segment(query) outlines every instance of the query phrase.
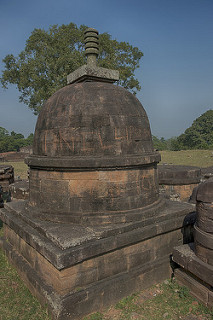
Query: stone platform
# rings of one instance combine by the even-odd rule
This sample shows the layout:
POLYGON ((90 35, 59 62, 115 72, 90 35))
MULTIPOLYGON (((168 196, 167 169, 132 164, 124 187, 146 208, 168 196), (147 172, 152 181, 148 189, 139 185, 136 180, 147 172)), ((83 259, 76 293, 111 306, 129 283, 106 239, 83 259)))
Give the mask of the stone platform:
POLYGON ((191 294, 199 300, 208 307, 213 308, 213 266, 210 265, 204 262, 195 255, 194 248, 194 243, 189 243, 191 244, 186 244, 182 246, 175 248, 173 252, 173 261, 179 264, 181 268, 175 269, 175 277, 181 284, 186 285, 189 289, 191 294))
POLYGON ((14 168, 10 165, 0 165, 0 185, 2 188, 4 193, 5 192, 9 192, 9 185, 14 182, 14 168))
POLYGON ((68 223, 57 223, 39 220, 32 216, 25 201, 20 200, 9 203, 0 211, 0 217, 4 224, 4 236, 0 242, 9 259, 16 267, 18 271, 34 295, 36 295, 42 304, 47 304, 53 319, 67 320, 82 319, 84 315, 101 310, 133 292, 146 288, 169 277, 171 273, 170 258, 174 247, 192 241, 191 231, 195 218, 193 208, 190 204, 167 201, 164 207, 155 212, 146 209, 140 221, 128 223, 90 226, 68 223))
POLYGON ((181 165, 168 165, 162 164, 164 165, 158 165, 159 184, 159 188, 160 194, 164 195, 168 199, 175 201, 183 201, 188 202, 194 188, 197 187, 200 182, 201 178, 201 169, 197 167, 181 165))

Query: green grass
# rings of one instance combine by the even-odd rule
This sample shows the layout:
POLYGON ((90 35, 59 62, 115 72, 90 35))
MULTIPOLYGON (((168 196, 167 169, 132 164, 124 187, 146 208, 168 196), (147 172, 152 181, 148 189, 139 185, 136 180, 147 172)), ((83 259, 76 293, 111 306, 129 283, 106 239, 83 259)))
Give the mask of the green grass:
MULTIPOLYGON (((37 299, 33 297, 18 275, 14 267, 10 265, 2 250, 0 250, 0 320, 51 320, 47 313, 47 309, 41 306, 37 300, 37 299)), ((2 236, 2 229, 0 232, 0 236, 2 236)))
POLYGON ((83 319, 86 320, 129 320, 133 319, 154 320, 156 319, 161 320, 168 319, 172 320, 181 319, 191 319, 192 314, 196 320, 213 319, 213 312, 196 301, 189 293, 188 288, 180 286, 174 281, 167 280, 163 284, 159 284, 143 292, 143 291, 123 299, 114 306, 102 313, 95 313, 83 319))
POLYGON ((0 162, 0 165, 12 165, 14 168, 14 174, 16 178, 17 176, 21 178, 22 179, 27 179, 28 177, 27 173, 28 167, 24 162, 25 161, 11 162, 7 161, 9 162, 0 162))
POLYGON ((183 150, 181 151, 160 151, 161 157, 161 164, 164 163, 178 165, 189 165, 193 166, 204 167, 213 166, 213 150, 183 150))

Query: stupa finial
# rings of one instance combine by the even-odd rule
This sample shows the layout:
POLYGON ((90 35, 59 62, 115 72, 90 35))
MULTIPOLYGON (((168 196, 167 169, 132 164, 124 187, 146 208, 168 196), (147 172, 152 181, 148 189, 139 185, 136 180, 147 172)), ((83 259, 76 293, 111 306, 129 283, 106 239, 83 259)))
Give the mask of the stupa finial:
POLYGON ((70 84, 78 82, 92 81, 96 81, 112 83, 119 80, 119 71, 101 67, 97 67, 97 59, 99 52, 99 40, 98 31, 93 28, 87 28, 84 33, 85 49, 85 54, 87 59, 87 63, 74 71, 67 76, 67 84, 70 84))
POLYGON ((87 64, 90 65, 96 66, 96 62, 99 52, 99 39, 98 32, 96 29, 92 28, 87 28, 84 33, 85 49, 85 54, 87 58, 87 64))

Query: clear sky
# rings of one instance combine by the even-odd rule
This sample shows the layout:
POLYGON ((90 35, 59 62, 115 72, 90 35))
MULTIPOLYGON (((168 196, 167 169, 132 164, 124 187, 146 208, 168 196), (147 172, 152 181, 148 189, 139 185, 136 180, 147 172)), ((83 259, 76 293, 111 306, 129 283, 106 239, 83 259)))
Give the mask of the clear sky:
MULTIPOLYGON (((82 24, 98 29, 100 33, 107 32, 119 41, 126 41, 140 49, 144 54, 141 60, 140 67, 136 73, 142 87, 141 91, 137 95, 148 114, 153 135, 167 138, 181 134, 189 127, 196 118, 206 111, 213 108, 213 0, 65 0, 0 0, 0 72, 4 67, 2 60, 8 53, 16 56, 24 49, 25 43, 34 28, 43 28, 47 30, 50 25, 74 23, 78 26, 82 24)), ((28 107, 18 101, 19 93, 15 86, 10 86, 8 90, 0 89, 0 126, 5 128, 9 131, 13 130, 26 136, 35 130, 36 117, 28 107)))

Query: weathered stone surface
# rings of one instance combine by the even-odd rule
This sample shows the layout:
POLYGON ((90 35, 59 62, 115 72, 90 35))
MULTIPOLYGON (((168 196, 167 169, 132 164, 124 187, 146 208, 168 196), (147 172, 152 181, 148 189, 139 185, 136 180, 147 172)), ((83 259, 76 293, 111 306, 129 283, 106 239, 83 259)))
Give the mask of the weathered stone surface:
POLYGON ((59 90, 47 101, 40 114, 36 126, 33 153, 27 161, 30 167, 30 196, 29 205, 33 214, 43 220, 86 224, 94 225, 114 223, 123 223, 133 221, 137 215, 150 206, 155 210, 162 206, 162 201, 159 200, 158 188, 157 163, 160 159, 159 153, 154 151, 152 141, 149 123, 146 113, 139 101, 125 89, 106 83, 87 82, 70 85, 59 90))
MULTIPOLYGON (((158 200, 157 171, 150 165, 143 169, 127 170, 69 172, 50 171, 46 171, 31 169, 30 174, 30 203, 31 207, 36 209, 40 208, 39 214, 42 219, 42 213, 44 218, 48 216, 48 220, 62 221, 81 222, 85 221, 87 223, 95 223, 99 224, 98 220, 103 215, 103 220, 110 216, 112 217, 111 222, 115 223, 126 222, 128 216, 136 210, 141 212, 158 200)), ((156 208, 159 207, 156 202, 156 208)))
POLYGON ((213 286, 213 266, 210 265, 204 262, 195 255, 194 251, 194 247, 195 246, 186 244, 179 247, 174 248, 173 253, 173 260, 177 263, 183 268, 191 273, 203 281, 211 286, 213 286))
POLYGON ((213 178, 209 178, 209 179, 202 183, 198 186, 195 193, 196 203, 197 219, 196 224, 194 228, 195 246, 195 252, 198 257, 203 261, 213 265, 213 206, 213 178))
POLYGON ((79 319, 90 312, 99 311, 129 294, 152 285, 169 277, 171 272, 170 263, 170 256, 174 246, 190 241, 190 230, 195 218, 193 214, 191 205, 183 203, 168 202, 162 211, 155 212, 151 211, 151 217, 147 211, 142 220, 124 224, 96 226, 89 227, 72 224, 57 224, 50 222, 41 221, 31 216, 29 212, 24 209, 26 205, 26 201, 13 201, 1 210, 1 218, 4 222, 4 238, 1 243, 9 258, 16 267, 30 289, 39 299, 43 303, 47 303, 53 318, 58 320, 79 319))
POLYGON ((213 201, 213 178, 209 178, 209 179, 199 185, 199 188, 197 190, 197 195, 196 197, 197 201, 201 201, 207 203, 212 203, 213 201))
POLYGON ((82 66, 67 76, 67 83, 68 85, 76 82, 82 82, 86 80, 94 81, 107 82, 112 82, 112 83, 119 80, 119 71, 116 70, 112 70, 100 67, 94 66, 96 67, 85 65, 82 66))
POLYGON ((198 242, 196 240, 195 243, 196 251, 195 251, 198 258, 199 258, 206 263, 212 265, 213 267, 213 250, 203 246, 198 242))
POLYGON ((174 185, 180 185, 197 184, 200 182, 201 174, 201 169, 198 167, 179 165, 160 165, 158 166, 159 178, 159 184, 174 185))
POLYGON ((9 185, 14 182, 14 168, 10 165, 0 165, 0 185, 2 186, 3 190, 3 192, 8 192, 9 190, 9 185))
POLYGON ((4 206, 4 202, 6 202, 11 201, 11 197, 9 188, 10 184, 14 182, 14 168, 10 165, 0 165, 0 208, 4 206))
POLYGON ((203 182, 212 177, 213 177, 213 166, 209 166, 211 167, 201 168, 201 181, 203 182))
POLYGON ((155 260, 167 256, 168 260, 174 245, 181 244, 183 240, 181 229, 162 235, 157 236, 129 246, 112 252, 107 252, 103 255, 94 257, 77 264, 61 270, 57 269, 33 248, 29 245, 14 232, 10 228, 6 227, 5 232, 5 236, 9 242, 13 245, 13 248, 19 252, 38 273, 53 287, 55 291, 61 294, 66 294, 75 291, 80 287, 84 287, 89 284, 117 275, 124 272, 131 272, 132 270, 148 263, 154 263, 155 260))
POLYGON ((208 307, 213 307, 213 302, 212 298, 213 292, 209 285, 204 283, 196 278, 191 273, 187 273, 184 269, 180 268, 175 270, 175 278, 183 285, 187 286, 189 289, 191 294, 208 307))
POLYGON ((20 152, 12 151, 10 152, 0 153, 0 159, 5 162, 10 161, 23 161, 25 159, 26 155, 26 153, 24 152, 20 152))
POLYGON ((100 311, 135 291, 146 288, 154 284, 162 281, 170 276, 171 271, 168 257, 163 257, 157 260, 153 263, 146 263, 137 268, 135 268, 127 273, 125 272, 91 284, 84 287, 79 287, 74 291, 70 291, 69 294, 61 295, 55 291, 53 287, 48 283, 46 281, 36 269, 31 267, 31 265, 15 250, 14 250, 10 243, 3 241, 4 250, 5 250, 11 262, 15 265, 21 276, 25 281, 32 292, 39 300, 43 304, 47 304, 50 312, 54 320, 79 320, 83 318, 83 316, 98 310, 100 311))
POLYGON ((173 185, 160 184, 159 187, 159 191, 162 196, 173 201, 181 201, 188 202, 190 199, 190 197, 195 187, 199 184, 173 185))
POLYGON ((160 194, 164 195, 167 198, 174 201, 188 201, 194 189, 200 181, 201 177, 201 172, 200 168, 196 167, 189 166, 175 165, 158 165, 159 181, 159 188, 160 194))
MULTIPOLYGON (((57 268, 60 269, 66 268, 74 264, 100 254, 107 252, 148 239, 163 233, 182 228, 184 226, 189 228, 195 222, 195 215, 192 213, 193 209, 191 205, 182 203, 168 202, 165 208, 155 213, 147 211, 142 220, 124 224, 116 224, 93 226, 87 226, 72 224, 56 224, 52 222, 42 221, 31 215, 30 211, 26 210, 26 202, 22 201, 14 201, 5 205, 5 208, 1 210, 0 217, 4 223, 8 225, 13 230, 29 244, 33 247, 57 268)), ((189 237, 186 231, 183 230, 183 237, 189 237)), ((187 238, 183 240, 187 243, 187 238)))
POLYGON ((195 225, 194 226, 194 233, 195 241, 199 243, 205 247, 210 249, 213 250, 213 234, 206 232, 205 232, 199 228, 195 225))
POLYGON ((190 245, 185 245, 178 247, 173 250, 173 260, 181 266, 181 270, 177 270, 175 273, 178 280, 182 283, 188 286, 192 294, 207 306, 212 308, 213 304, 213 262, 213 205, 212 201, 213 193, 213 180, 211 178, 200 184, 194 191, 192 197, 194 202, 196 201, 197 218, 194 227, 194 243, 190 245))
POLYGON ((148 158, 152 155, 159 159, 158 153, 154 152, 152 142, 149 124, 146 113, 138 100, 130 93, 126 90, 120 87, 105 83, 91 82, 86 82, 64 87, 56 92, 53 96, 48 99, 39 116, 35 132, 35 137, 33 149, 33 153, 36 157, 29 157, 28 161, 32 167, 34 158, 39 158, 42 166, 43 157, 54 158, 55 162, 53 161, 48 167, 52 165, 59 168, 64 166, 63 161, 67 161, 65 166, 81 168, 88 167, 101 167, 119 165, 133 165, 137 157, 137 165, 147 163, 148 158), (119 163, 116 163, 116 159, 119 159, 119 163), (78 165, 75 160, 79 161, 78 165))
POLYGON ((16 182, 15 182, 11 184, 9 188, 10 190, 12 199, 20 199, 27 200, 29 197, 29 181, 27 180, 21 180, 16 182))

